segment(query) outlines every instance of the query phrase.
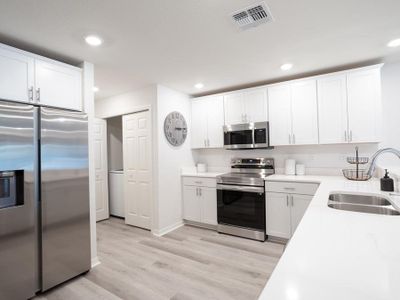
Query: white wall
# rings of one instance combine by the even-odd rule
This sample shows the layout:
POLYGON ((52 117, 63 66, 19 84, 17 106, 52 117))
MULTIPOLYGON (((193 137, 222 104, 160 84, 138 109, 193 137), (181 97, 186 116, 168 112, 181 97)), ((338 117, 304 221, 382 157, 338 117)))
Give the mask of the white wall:
POLYGON ((123 158, 122 153, 123 155, 122 144, 122 119, 121 115, 116 117, 108 118, 107 121, 107 140, 108 170, 114 170, 123 169, 123 158))
POLYGON ((121 115, 128 114, 134 112, 140 111, 149 106, 154 106, 155 108, 157 94, 157 90, 156 85, 152 85, 131 92, 104 99, 96 100, 95 107, 95 114, 97 118, 108 118, 121 115))
POLYGON ((81 66, 83 70, 83 76, 82 80, 83 86, 83 95, 84 109, 88 116, 88 139, 89 173, 89 189, 90 213, 91 253, 92 267, 98 264, 97 250, 96 227, 96 215, 95 180, 95 175, 94 132, 94 96, 93 92, 94 80, 94 68, 93 64, 87 62, 83 62, 81 66))
MULTIPOLYGON (((387 147, 392 147, 400 150, 400 62, 387 64, 382 68, 382 91, 383 131, 383 139, 380 148, 387 147)), ((377 162, 383 167, 400 169, 400 160, 391 154, 386 154, 377 162)))
POLYGON ((157 86, 157 126, 158 156, 157 160, 158 170, 157 190, 158 204, 158 226, 155 231, 156 234, 160 234, 182 223, 182 209, 181 186, 181 167, 186 166, 193 166, 193 161, 192 152, 190 146, 190 129, 188 135, 184 144, 178 147, 174 147, 169 144, 165 137, 163 128, 165 118, 171 111, 177 111, 183 114, 188 124, 188 128, 190 128, 191 105, 189 97, 186 95, 162 86, 157 86))

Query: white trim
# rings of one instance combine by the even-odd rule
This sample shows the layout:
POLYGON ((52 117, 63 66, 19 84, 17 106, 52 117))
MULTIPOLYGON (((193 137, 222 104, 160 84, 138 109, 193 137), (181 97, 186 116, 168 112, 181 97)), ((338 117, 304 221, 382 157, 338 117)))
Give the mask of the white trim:
POLYGON ((101 264, 101 262, 97 256, 91 259, 91 268, 93 268, 101 264))
POLYGON ((159 230, 151 230, 152 234, 158 237, 160 237, 179 228, 183 226, 184 225, 183 221, 180 221, 176 223, 159 230))

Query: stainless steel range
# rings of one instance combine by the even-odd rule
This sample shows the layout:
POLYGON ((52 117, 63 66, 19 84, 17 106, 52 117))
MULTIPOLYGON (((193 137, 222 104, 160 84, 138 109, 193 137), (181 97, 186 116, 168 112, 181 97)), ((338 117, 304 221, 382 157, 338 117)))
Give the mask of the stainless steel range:
POLYGON ((225 233, 262 241, 265 241, 266 236, 265 231, 265 225, 266 221, 265 216, 266 212, 265 207, 265 178, 275 173, 273 158, 233 158, 231 161, 231 173, 224 174, 217 177, 217 194, 218 232, 225 233))

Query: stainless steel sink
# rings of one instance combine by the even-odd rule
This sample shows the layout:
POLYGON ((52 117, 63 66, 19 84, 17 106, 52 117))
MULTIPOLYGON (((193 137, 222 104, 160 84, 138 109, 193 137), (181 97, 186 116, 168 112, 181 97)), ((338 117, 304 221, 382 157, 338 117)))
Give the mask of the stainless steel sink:
POLYGON ((364 205, 385 206, 390 206, 391 204, 387 199, 377 196, 373 196, 357 194, 348 194, 339 193, 335 194, 331 194, 328 199, 335 202, 343 203, 360 204, 364 205))
POLYGON ((345 203, 333 203, 333 202, 328 204, 329 207, 336 209, 350 211, 356 212, 367 213, 386 215, 400 215, 400 212, 396 210, 390 206, 379 206, 365 205, 361 205, 345 203))
POLYGON ((400 211, 396 210, 392 205, 390 201, 384 198, 379 196, 375 196, 358 194, 334 193, 334 194, 329 195, 328 207, 335 209, 349 211, 365 213, 379 214, 384 215, 400 215, 400 211))

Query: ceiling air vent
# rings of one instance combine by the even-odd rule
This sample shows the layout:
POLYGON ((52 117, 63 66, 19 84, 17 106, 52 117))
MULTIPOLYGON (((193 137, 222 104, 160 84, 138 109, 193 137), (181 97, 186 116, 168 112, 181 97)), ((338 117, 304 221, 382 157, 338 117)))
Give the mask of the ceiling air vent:
POLYGON ((253 27, 255 27, 261 24, 273 21, 272 16, 265 2, 260 3, 256 4, 235 12, 232 15, 233 21, 237 24, 239 28, 243 29, 247 29, 253 27))

